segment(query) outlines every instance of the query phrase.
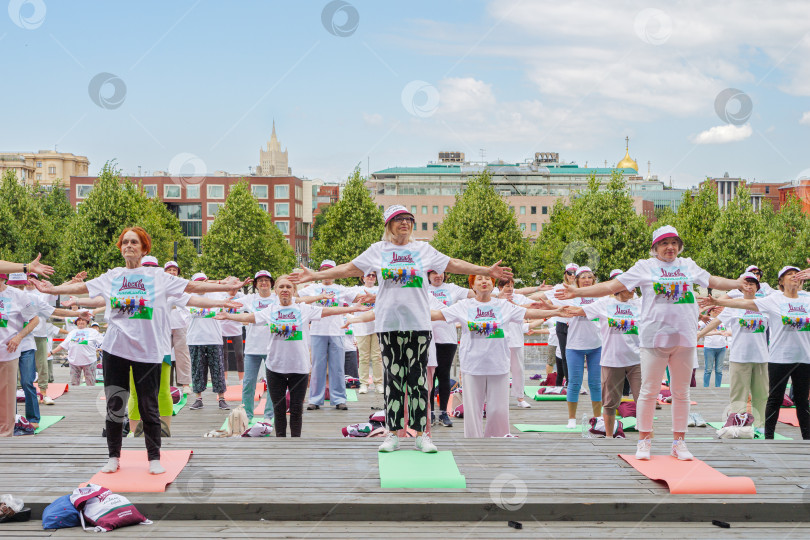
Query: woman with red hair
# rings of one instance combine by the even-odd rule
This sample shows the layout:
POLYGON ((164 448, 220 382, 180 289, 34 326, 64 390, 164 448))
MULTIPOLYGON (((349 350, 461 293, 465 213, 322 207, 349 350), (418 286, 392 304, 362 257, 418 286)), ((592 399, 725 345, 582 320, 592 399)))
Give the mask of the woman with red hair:
POLYGON ((236 279, 223 284, 193 282, 168 274, 158 267, 141 267, 141 258, 151 252, 151 238, 142 227, 130 227, 123 230, 116 244, 125 260, 125 266, 112 269, 88 282, 68 283, 56 286, 46 281, 31 280, 40 292, 47 294, 88 294, 92 297, 101 296, 107 302, 108 326, 102 345, 102 360, 106 401, 106 435, 110 459, 101 471, 107 473, 115 472, 119 467, 123 423, 126 419, 126 404, 129 396, 131 371, 139 398, 138 407, 142 419, 150 473, 159 474, 165 472, 160 462, 161 428, 158 403, 161 369, 165 354, 171 348, 169 316, 171 301, 180 299, 184 292, 199 293, 234 290, 243 284, 236 279))

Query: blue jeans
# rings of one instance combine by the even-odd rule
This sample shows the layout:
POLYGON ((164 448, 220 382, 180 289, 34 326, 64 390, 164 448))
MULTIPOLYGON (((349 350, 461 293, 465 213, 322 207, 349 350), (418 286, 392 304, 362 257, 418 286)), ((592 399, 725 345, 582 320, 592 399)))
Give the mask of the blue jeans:
POLYGON ((715 387, 721 387, 723 365, 726 351, 726 348, 708 348, 704 347, 704 387, 708 387, 710 384, 712 371, 714 368, 715 376, 715 387))
POLYGON ((588 384, 591 397, 591 401, 601 401, 601 347, 593 349, 585 350, 566 349, 566 358, 568 370, 568 382, 566 400, 569 402, 578 402, 579 394, 583 380, 584 369, 586 360, 588 369, 588 384))
POLYGON ((346 402, 345 379, 345 358, 342 336, 333 336, 311 335, 311 341, 312 375, 311 373, 309 403, 320 406, 324 404, 327 373, 327 366, 329 375, 330 404, 334 406, 346 402))
MULTIPOLYGON (((242 386, 242 402, 249 420, 253 418, 254 414, 254 398, 258 375, 266 373, 264 368, 266 355, 248 354, 244 356, 244 374, 242 386)), ((274 417, 274 410, 271 402, 268 399, 265 403, 264 421, 271 421, 274 417)))
MULTIPOLYGON (((36 349, 30 349, 32 350, 22 351, 19 358, 19 363, 20 381, 25 397, 25 417, 29 422, 36 423, 40 423, 40 411, 36 388, 34 384, 34 380, 36 375, 36 349)), ((47 380, 48 374, 44 373, 39 375, 47 380)))

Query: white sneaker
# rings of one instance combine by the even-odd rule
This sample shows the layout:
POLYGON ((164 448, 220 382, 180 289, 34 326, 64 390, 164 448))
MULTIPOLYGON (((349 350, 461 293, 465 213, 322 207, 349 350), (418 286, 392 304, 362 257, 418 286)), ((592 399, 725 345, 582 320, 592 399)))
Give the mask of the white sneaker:
POLYGON ((394 433, 389 433, 384 442, 380 446, 378 452, 392 452, 399 449, 399 440, 398 436, 394 433))
POLYGON ((672 442, 671 456, 675 457, 679 460, 685 460, 683 461, 693 460, 694 458, 693 454, 689 451, 683 438, 680 438, 672 442))
POLYGON ((635 457, 640 460, 650 460, 651 456, 651 439, 640 439, 637 445, 637 449, 635 457))
POLYGON ((380 394, 383 394, 384 392, 384 387, 382 384, 378 384, 377 386, 376 384, 376 392, 380 394))
POLYGON ((44 397, 43 395, 42 403, 46 405, 53 405, 55 404, 54 400, 50 397, 46 395, 44 397))
POLYGON ((531 407, 527 402, 526 400, 522 400, 517 402, 518 407, 523 408, 531 408, 531 407))
POLYGON ((368 387, 366 384, 362 384, 359 389, 358 392, 360 394, 367 394, 368 392, 368 387))
POLYGON ((432 442, 428 434, 424 434, 415 438, 415 448, 425 453, 437 453, 437 448, 432 442))
POLYGON ((569 429, 577 428, 576 427, 576 419, 568 419, 567 426, 565 426, 569 429))

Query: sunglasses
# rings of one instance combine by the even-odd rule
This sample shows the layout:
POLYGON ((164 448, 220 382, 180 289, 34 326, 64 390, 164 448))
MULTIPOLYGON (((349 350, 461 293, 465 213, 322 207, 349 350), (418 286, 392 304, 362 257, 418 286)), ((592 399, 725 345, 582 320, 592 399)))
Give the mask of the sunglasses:
POLYGON ((390 220, 396 223, 402 222, 406 222, 415 223, 415 219, 413 217, 405 216, 398 216, 393 218, 390 220))
POLYGON ((575 271, 565 271, 565 274, 570 275, 575 275, 575 271))

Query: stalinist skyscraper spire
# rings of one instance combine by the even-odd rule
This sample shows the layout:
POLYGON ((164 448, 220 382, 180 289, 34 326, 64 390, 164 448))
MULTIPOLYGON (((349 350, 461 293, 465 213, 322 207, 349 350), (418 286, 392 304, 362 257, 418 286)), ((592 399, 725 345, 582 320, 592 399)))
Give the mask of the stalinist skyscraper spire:
POLYGON ((286 149, 282 152, 281 146, 277 138, 274 119, 273 121, 271 139, 267 143, 267 149, 260 149, 260 157, 256 172, 257 176, 291 176, 291 171, 288 164, 288 153, 286 149))

